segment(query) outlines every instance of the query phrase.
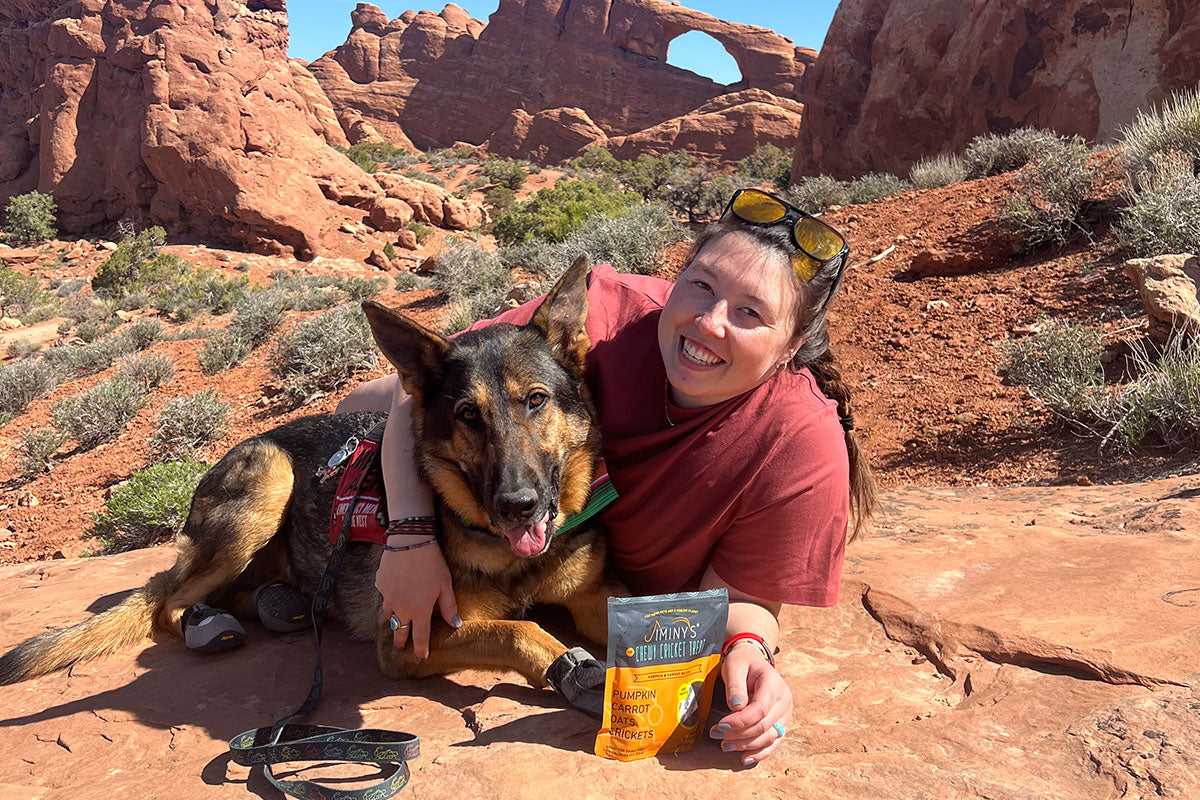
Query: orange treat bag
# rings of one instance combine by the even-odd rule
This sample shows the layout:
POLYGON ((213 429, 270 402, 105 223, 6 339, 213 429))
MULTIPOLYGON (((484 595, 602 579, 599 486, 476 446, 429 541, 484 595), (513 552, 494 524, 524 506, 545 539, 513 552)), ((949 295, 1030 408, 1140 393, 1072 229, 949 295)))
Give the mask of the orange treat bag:
POLYGON ((707 591, 652 596, 608 599, 608 650, 602 725, 596 739, 595 754, 610 759, 629 762, 661 753, 680 753, 691 749, 709 712, 719 665, 728 612, 728 596, 725 588, 707 591))

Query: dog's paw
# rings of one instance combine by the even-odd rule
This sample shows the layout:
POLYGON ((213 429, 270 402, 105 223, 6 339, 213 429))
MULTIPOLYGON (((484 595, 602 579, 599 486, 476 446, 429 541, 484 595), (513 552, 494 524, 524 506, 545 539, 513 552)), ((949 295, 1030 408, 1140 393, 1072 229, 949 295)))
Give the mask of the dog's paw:
POLYGON ((606 667, 583 648, 576 647, 569 650, 553 662, 547 670, 546 678, 551 687, 560 694, 574 707, 597 718, 602 716, 606 667))

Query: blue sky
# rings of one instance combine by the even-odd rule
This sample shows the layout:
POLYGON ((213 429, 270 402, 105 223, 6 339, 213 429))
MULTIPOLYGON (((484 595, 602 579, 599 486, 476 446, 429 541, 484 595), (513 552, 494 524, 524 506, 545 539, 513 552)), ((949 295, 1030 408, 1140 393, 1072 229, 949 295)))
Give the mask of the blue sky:
MULTIPOLYGON (((683 5, 726 20, 768 27, 794 40, 797 45, 819 49, 837 6, 837 0, 683 0, 683 5)), ((288 0, 291 39, 290 56, 311 61, 344 42, 350 27, 349 16, 357 0, 288 0)), ((735 63, 717 42, 704 34, 692 33, 680 37, 672 43, 667 62, 692 70, 722 83, 732 83, 740 78, 735 63)), ((398 2, 383 0, 377 3, 391 19, 410 9, 439 11, 445 3, 440 0, 424 5, 402 0, 398 2)), ((499 0, 456 0, 458 4, 476 18, 484 20, 497 8, 499 0)))

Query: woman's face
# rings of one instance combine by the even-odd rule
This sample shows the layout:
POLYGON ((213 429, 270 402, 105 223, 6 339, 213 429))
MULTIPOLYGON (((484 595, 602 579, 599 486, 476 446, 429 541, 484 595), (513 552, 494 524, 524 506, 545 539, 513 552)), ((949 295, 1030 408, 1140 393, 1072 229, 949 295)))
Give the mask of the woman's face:
POLYGON ((794 335, 797 290, 787 262, 779 255, 758 247, 749 237, 738 234, 724 234, 706 244, 678 279, 663 309, 658 326, 658 340, 670 387, 672 401, 682 407, 698 407, 716 404, 750 390, 769 377, 799 344, 794 335))

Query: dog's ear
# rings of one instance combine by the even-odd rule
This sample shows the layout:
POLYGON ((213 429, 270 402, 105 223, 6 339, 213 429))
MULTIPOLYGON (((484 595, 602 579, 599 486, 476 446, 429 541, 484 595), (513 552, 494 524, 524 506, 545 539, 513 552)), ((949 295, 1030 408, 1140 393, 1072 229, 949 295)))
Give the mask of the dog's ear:
POLYGON ((553 353, 560 362, 577 373, 582 374, 586 357, 590 344, 585 328, 588 306, 587 290, 588 258, 581 255, 558 281, 548 294, 532 319, 531 324, 538 328, 545 336, 553 353))
POLYGON ((440 372, 443 360, 450 347, 449 340, 383 305, 371 300, 365 300, 362 306, 376 343, 385 356, 397 369, 403 386, 409 394, 420 397, 429 381, 440 372))

